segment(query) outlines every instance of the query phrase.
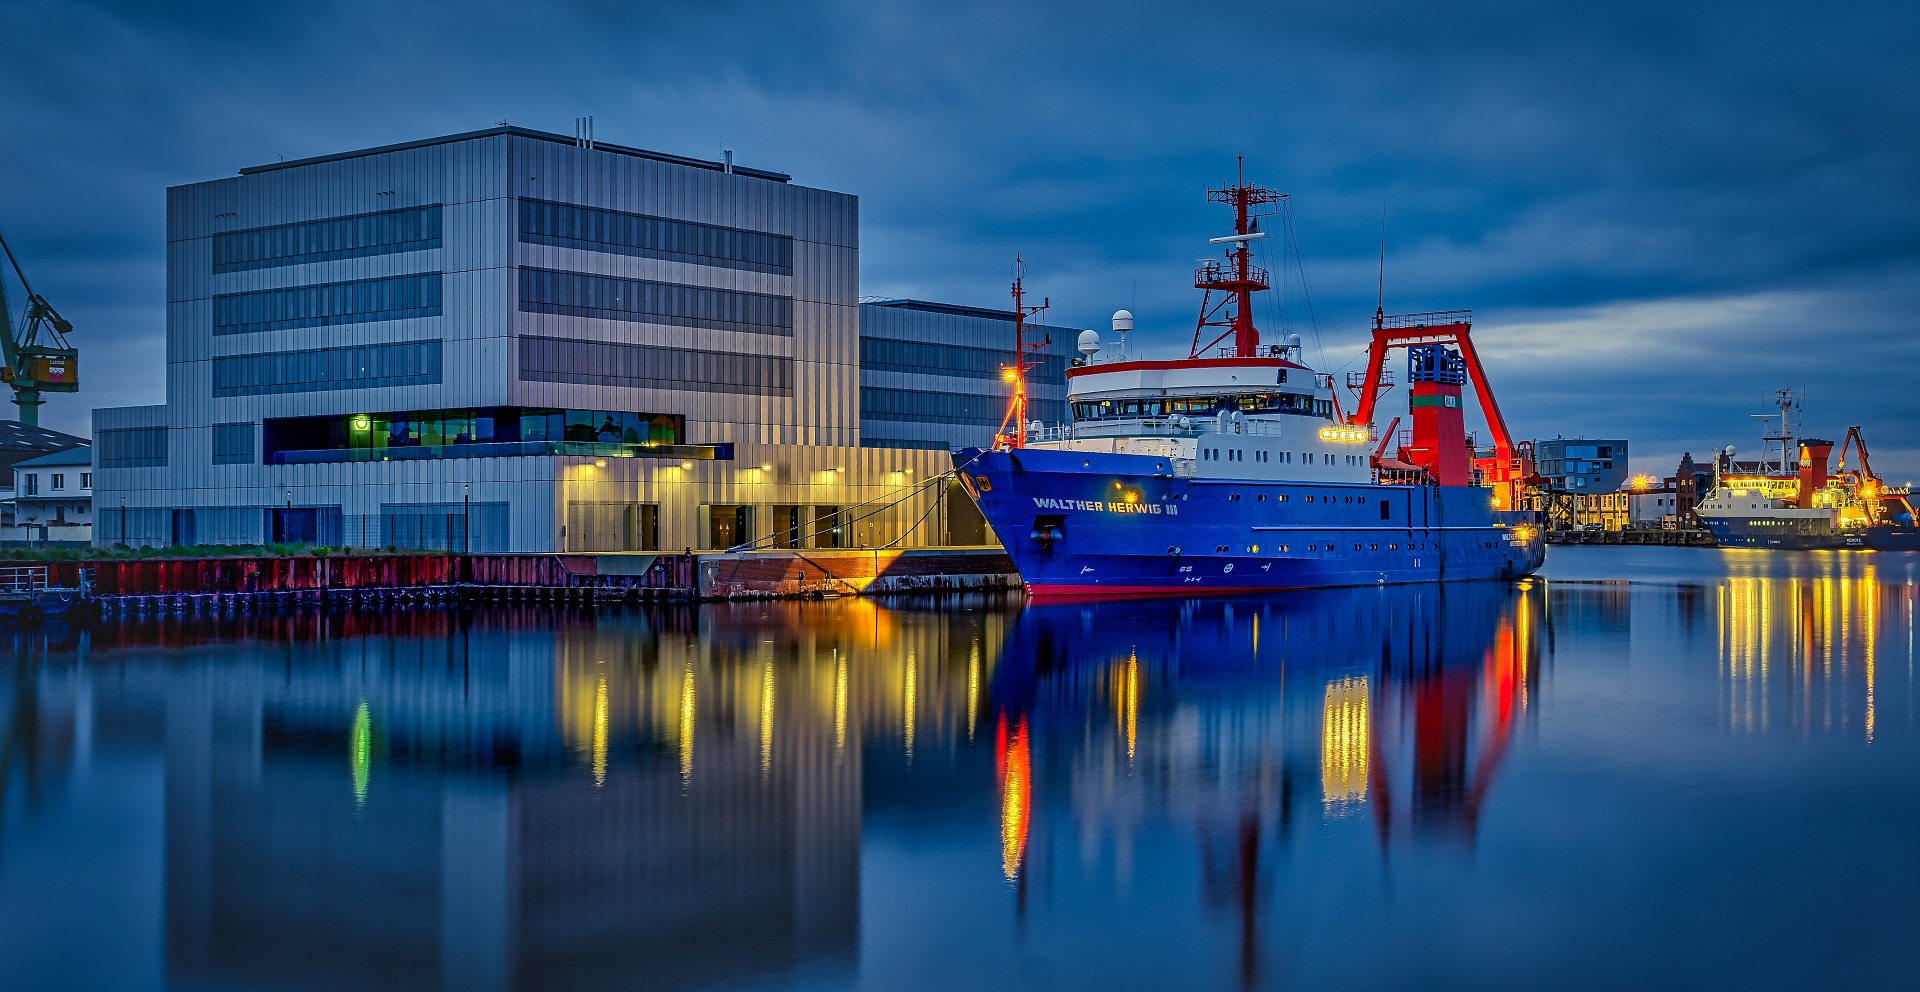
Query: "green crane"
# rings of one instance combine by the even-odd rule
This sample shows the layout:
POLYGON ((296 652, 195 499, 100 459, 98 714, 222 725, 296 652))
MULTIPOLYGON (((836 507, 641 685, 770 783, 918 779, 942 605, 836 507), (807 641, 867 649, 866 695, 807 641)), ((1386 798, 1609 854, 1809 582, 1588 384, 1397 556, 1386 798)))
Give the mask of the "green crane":
POLYGON ((4 238, 0 236, 0 245, 25 291, 27 303, 17 324, 5 292, 4 278, 0 278, 0 379, 13 389, 19 423, 37 426, 42 392, 74 392, 78 390, 78 350, 69 345, 67 338, 73 326, 57 312, 45 298, 34 292, 21 267, 4 238), (40 343, 43 332, 47 343, 40 343))

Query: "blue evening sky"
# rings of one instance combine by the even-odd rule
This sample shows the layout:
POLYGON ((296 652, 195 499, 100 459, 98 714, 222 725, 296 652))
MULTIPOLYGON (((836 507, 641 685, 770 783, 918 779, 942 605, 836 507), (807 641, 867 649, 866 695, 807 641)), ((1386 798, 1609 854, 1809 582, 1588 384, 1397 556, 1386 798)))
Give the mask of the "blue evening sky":
POLYGON ((1053 300, 1052 322, 1104 328, 1113 308, 1131 307, 1151 353, 1183 356, 1198 302, 1190 271, 1226 218, 1202 197, 1245 154, 1250 178, 1291 193, 1312 311, 1294 281, 1286 305, 1262 308, 1267 333, 1301 332, 1322 368, 1355 367, 1373 305, 1384 204, 1389 312, 1468 307, 1503 407, 1518 436, 1628 436, 1638 469, 1666 474, 1681 451, 1758 447, 1753 420, 1774 387, 1807 388, 1807 433, 1836 437, 1858 422, 1896 482, 1920 475, 1909 380, 1920 359, 1920 170, 1920 12, 1891 4, 1394 2, 1228 4, 819 2, 811 3, 102 3, 12 0, 0 12, 0 222, 40 288, 77 326, 87 390, 48 402, 47 425, 85 434, 87 407, 162 401, 165 186, 232 175, 240 167, 512 122, 570 134, 574 116, 593 114, 601 140, 740 162, 862 197, 862 293, 1003 307, 1011 257, 1025 255, 1030 289, 1053 300))

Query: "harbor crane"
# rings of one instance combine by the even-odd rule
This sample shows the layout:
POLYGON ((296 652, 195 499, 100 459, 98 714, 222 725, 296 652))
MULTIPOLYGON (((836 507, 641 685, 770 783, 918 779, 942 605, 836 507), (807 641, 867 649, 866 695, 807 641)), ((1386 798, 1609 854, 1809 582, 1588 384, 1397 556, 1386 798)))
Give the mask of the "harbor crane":
POLYGON ((37 427, 43 392, 74 392, 78 390, 78 351, 66 340, 73 327, 45 298, 33 290, 9 245, 0 236, 0 246, 25 292, 26 303, 17 322, 5 291, 4 273, 0 273, 0 379, 12 389, 20 423, 37 427))

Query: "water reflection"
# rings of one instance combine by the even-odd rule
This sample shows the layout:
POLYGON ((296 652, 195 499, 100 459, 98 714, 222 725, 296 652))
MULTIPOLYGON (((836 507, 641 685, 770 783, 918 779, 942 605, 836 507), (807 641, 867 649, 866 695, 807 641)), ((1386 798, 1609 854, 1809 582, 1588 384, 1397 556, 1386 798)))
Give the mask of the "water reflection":
POLYGON ((1830 574, 1814 577, 1731 576, 1715 590, 1718 621, 1718 655, 1726 688, 1724 712, 1730 730, 1763 733, 1775 730, 1857 733, 1870 743, 1875 735, 1878 643, 1884 629, 1910 648, 1913 616, 1911 586, 1881 587, 1870 564, 1858 579, 1830 574))
MULTIPOLYGON (((728 983, 890 984, 861 944, 890 945, 910 923, 887 912, 863 917, 863 900, 894 892, 892 905, 968 906, 943 919, 981 960, 1017 960, 1110 905, 1160 916, 1159 933, 1192 946, 1150 985, 1216 978, 1253 986, 1342 973, 1308 937, 1328 926, 1327 875, 1346 901, 1391 890, 1394 872, 1472 867, 1558 669, 1575 658, 1599 671, 1649 639, 1699 663, 1704 695, 1719 692, 1717 734, 1844 733, 1871 743, 1885 722, 1887 653, 1910 665, 1916 587, 1883 583, 1870 567, 1859 573, 1737 574, 1670 587, 1576 582, 1325 591, 1262 599, 1021 607, 999 600, 891 608, 860 600, 596 614, 537 610, 259 618, 208 625, 161 620, 105 629, 14 633, 4 687, 6 825, 49 805, 103 753, 154 755, 162 782, 164 978, 186 986, 498 989, 689 988, 728 983), (873 853, 871 832, 938 839, 937 856, 910 873, 873 853), (999 922, 1036 942, 991 943, 999 922)), ((16 830, 0 834, 0 872, 38 853, 16 830)), ((1125 938, 1062 943, 1128 957, 1125 938)), ((1902 675, 1895 719, 1911 721, 1911 680, 1902 675)))
MULTIPOLYGON (((1544 606, 1540 588, 1529 582, 1516 589, 1496 585, 1300 593, 1278 600, 1197 602, 1170 608, 1129 604, 1033 608, 1019 615, 996 677, 997 719, 1018 722, 1019 776, 1009 756, 1002 834, 1025 837, 1032 794, 1068 791, 1082 865, 1099 864, 1110 846, 1114 874, 1127 876, 1142 833, 1165 819, 1190 824, 1199 848, 1195 871, 1209 906, 1233 922, 1240 980, 1250 984, 1262 977, 1259 931, 1296 830, 1308 818, 1370 817, 1382 859, 1390 846, 1433 838, 1471 848, 1478 816, 1538 681, 1541 661, 1534 625, 1544 606), (1027 781, 1025 727, 1031 722, 1036 769, 1027 781)), ((1062 854, 1042 845, 1023 854, 1028 859, 1062 854)))

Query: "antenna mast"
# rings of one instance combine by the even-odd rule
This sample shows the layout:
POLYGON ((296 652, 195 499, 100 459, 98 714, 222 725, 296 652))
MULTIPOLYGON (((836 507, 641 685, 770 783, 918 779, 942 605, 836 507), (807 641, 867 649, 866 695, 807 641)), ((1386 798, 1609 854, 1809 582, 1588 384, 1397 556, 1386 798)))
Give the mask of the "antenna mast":
POLYGON ((1379 245, 1379 263, 1377 293, 1377 303, 1374 327, 1379 330, 1384 324, 1384 261, 1386 234, 1386 198, 1383 192, 1381 231, 1379 245))
POLYGON ((1228 245, 1225 259, 1207 261, 1195 273, 1195 288, 1206 290, 1190 356, 1197 359, 1230 337, 1233 341, 1231 357, 1253 357, 1259 348, 1259 335, 1253 324, 1251 293, 1269 289, 1268 272, 1252 263, 1250 242, 1267 237, 1258 228, 1257 217, 1274 211, 1255 212, 1253 208, 1286 200, 1286 195, 1266 188, 1247 186, 1244 180, 1244 156, 1237 156, 1238 174, 1234 186, 1208 189, 1208 201, 1230 204, 1235 210, 1235 230, 1232 236, 1210 239, 1210 243, 1228 245), (1210 326, 1223 329, 1208 343, 1201 343, 1210 326), (1216 303, 1214 293, 1222 294, 1216 303))
POLYGON ((1027 396, 1026 381, 1028 370, 1038 366, 1041 360, 1037 354, 1049 343, 1046 338, 1030 343, 1027 338, 1027 318, 1038 315, 1050 307, 1050 300, 1045 298, 1040 306, 1029 306, 1024 303, 1024 263, 1017 253, 1011 290, 1014 307, 1016 346, 1015 363, 1002 368, 1002 378, 1013 384, 1013 393, 996 440, 996 448, 1024 448, 1028 440, 1027 396))

